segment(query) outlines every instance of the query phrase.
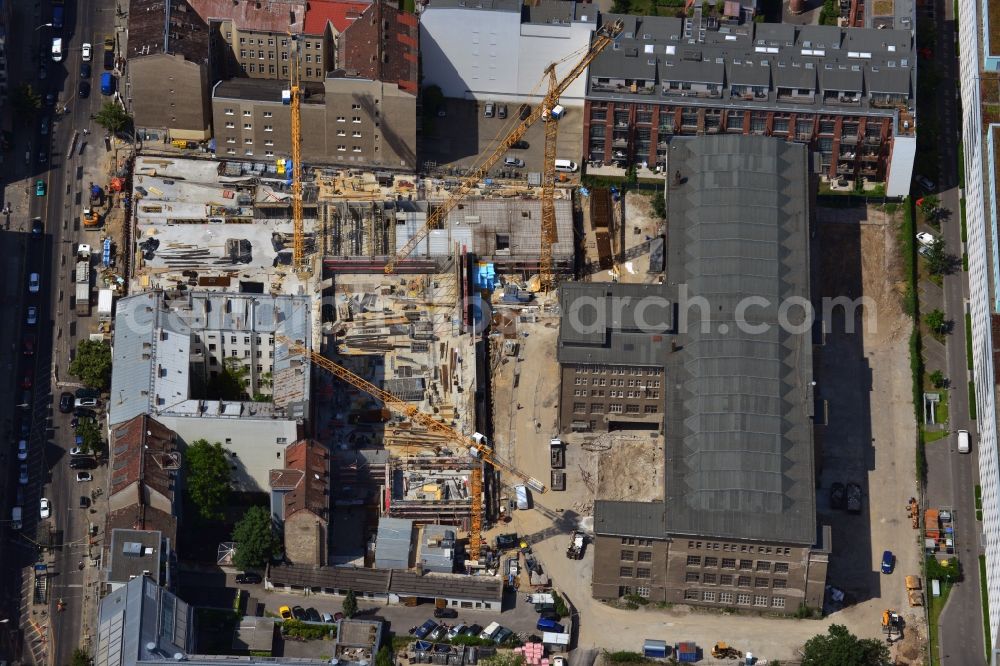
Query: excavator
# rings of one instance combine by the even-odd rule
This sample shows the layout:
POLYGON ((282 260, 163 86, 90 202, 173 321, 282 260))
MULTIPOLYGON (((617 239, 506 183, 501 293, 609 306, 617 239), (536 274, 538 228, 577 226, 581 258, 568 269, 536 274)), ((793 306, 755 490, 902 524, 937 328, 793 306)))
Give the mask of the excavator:
POLYGON ((890 642, 895 638, 901 638, 903 631, 903 620, 899 613, 891 609, 887 609, 883 611, 881 620, 882 626, 882 631, 886 636, 886 640, 890 642))

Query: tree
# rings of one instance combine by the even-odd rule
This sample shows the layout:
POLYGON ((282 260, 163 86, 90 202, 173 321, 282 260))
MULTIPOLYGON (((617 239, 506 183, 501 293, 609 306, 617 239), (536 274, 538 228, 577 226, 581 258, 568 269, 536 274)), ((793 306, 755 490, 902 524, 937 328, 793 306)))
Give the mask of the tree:
POLYGON ((390 650, 388 646, 384 645, 377 652, 375 660, 375 666, 394 666, 394 664, 390 650))
POLYGON ((190 501, 199 515, 205 520, 220 519, 224 516, 221 510, 228 498, 229 492, 230 468, 225 451, 219 442, 212 444, 201 438, 188 446, 184 456, 187 494, 190 501))
POLYGON ((850 633, 844 625, 835 624, 828 627, 828 633, 815 636, 807 641, 803 649, 802 666, 887 666, 891 663, 888 646, 876 639, 860 639, 850 633))
POLYGON ((665 193, 657 188, 651 197, 652 207, 652 211, 655 216, 662 220, 666 220, 666 212, 665 193))
POLYGON ((514 653, 510 651, 502 651, 497 653, 493 656, 479 661, 485 666, 525 666, 525 660, 523 655, 514 653))
POLYGON ((948 332, 949 328, 949 322, 946 320, 945 315, 940 309, 935 309, 925 315, 924 320, 929 329, 935 334, 942 335, 948 332))
POLYGON ((99 111, 95 114, 94 119, 97 123, 112 133, 119 133, 131 124, 132 119, 125 110, 119 104, 112 102, 105 102, 99 111))
POLYGON ((30 83, 24 83, 17 87, 13 92, 11 100, 12 107, 21 114, 29 114, 41 108, 42 104, 42 99, 40 94, 36 92, 30 83))
POLYGON ((77 344, 76 354, 69 367, 69 373, 78 378, 87 386, 104 391, 108 389, 110 385, 112 362, 111 347, 109 343, 101 341, 83 340, 77 344))
POLYGON ((940 206, 940 199, 935 195, 928 195, 920 198, 918 201, 919 209, 926 215, 930 215, 940 206))
POLYGON ((958 559, 953 557, 942 562, 932 555, 927 557, 926 562, 926 574, 929 579, 937 579, 947 583, 955 583, 962 580, 962 570, 958 559))
POLYGON ((80 648, 75 648, 71 656, 70 666, 91 666, 91 659, 88 653, 80 648))
POLYGON ((101 434, 100 429, 95 420, 91 419, 80 418, 78 425, 76 429, 76 434, 81 437, 81 447, 85 453, 96 453, 101 447, 101 434))
POLYGON ((943 374, 942 370, 936 370, 930 373, 929 378, 931 382, 934 387, 940 389, 946 387, 948 382, 947 378, 943 374))
POLYGON ((255 506, 249 508, 234 528, 231 539, 235 542, 235 551, 233 557, 234 564, 243 569, 263 568, 274 555, 280 551, 281 543, 275 534, 272 518, 270 512, 266 507, 255 506))
POLYGON ((350 618, 357 614, 358 610, 358 606, 356 596, 353 590, 349 589, 343 601, 342 608, 345 615, 350 618))
POLYGON ((954 262, 954 258, 945 251, 945 243, 943 239, 938 238, 928 246, 925 256, 929 272, 933 275, 943 275, 949 273, 953 270, 954 262))

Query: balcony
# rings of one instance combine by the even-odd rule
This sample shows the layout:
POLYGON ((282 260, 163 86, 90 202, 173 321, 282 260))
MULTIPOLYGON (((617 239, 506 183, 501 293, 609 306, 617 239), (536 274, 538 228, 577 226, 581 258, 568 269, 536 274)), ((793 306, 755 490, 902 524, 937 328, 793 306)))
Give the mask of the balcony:
POLYGON ((883 142, 880 135, 870 136, 866 135, 864 138, 864 145, 879 145, 883 142))
POLYGON ((652 95, 655 91, 655 86, 651 84, 643 84, 619 82, 600 82, 592 80, 591 87, 591 92, 603 92, 625 94, 652 95))
POLYGON ((810 104, 814 102, 815 98, 815 92, 803 93, 794 89, 782 88, 778 88, 776 97, 778 101, 789 103, 795 103, 810 104))
POLYGON ((625 138, 614 138, 612 142, 612 146, 616 148, 624 148, 628 146, 628 140, 625 138))
POLYGON ((848 135, 846 134, 841 137, 841 143, 845 145, 856 145, 858 142, 858 138, 856 134, 852 134, 848 135))
POLYGON ((881 95, 870 95, 870 104, 876 108, 894 108, 901 107, 905 108, 908 101, 908 95, 894 95, 885 94, 881 95))
POLYGON ((877 162, 880 158, 879 153, 863 153, 861 159, 865 162, 877 162))
POLYGON ((750 90, 740 87, 733 87, 730 94, 732 99, 736 99, 746 101, 766 101, 769 96, 769 91, 765 89, 756 89, 750 90))
POLYGON ((663 86, 662 93, 667 96, 695 98, 716 99, 723 97, 720 90, 696 89, 692 88, 688 89, 672 88, 668 86, 663 86))
POLYGON ((854 172, 855 168, 853 165, 847 164, 838 164, 836 171, 837 174, 850 174, 854 172))
POLYGON ((824 94, 823 100, 824 104, 832 105, 859 106, 861 105, 862 96, 861 92, 842 92, 838 91, 824 94))
POLYGON ((841 152, 839 156, 839 160, 850 160, 852 161, 856 159, 857 155, 853 152, 841 152))

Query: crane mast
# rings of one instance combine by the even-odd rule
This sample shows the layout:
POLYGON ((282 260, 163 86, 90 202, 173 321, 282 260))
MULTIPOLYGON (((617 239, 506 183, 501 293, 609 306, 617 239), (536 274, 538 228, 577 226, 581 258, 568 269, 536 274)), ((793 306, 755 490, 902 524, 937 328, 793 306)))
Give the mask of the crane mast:
POLYGON ((290 88, 291 136, 293 227, 293 269, 299 273, 305 270, 303 227, 301 147, 301 81, 299 43, 295 35, 291 35, 290 88))
MULTIPOLYGON (((613 23, 602 26, 595 34, 595 39, 587 51, 566 75, 555 83, 554 65, 549 67, 550 87, 541 104, 532 109, 531 113, 513 128, 460 184, 455 192, 428 214, 425 224, 413 234, 401 248, 388 258, 384 268, 386 274, 394 273, 397 264, 411 254, 433 229, 440 228, 445 222, 449 213, 476 188, 489 171, 541 116, 558 103, 558 99, 589 65, 624 29, 624 23, 619 19, 613 23)), ((547 143, 545 172, 552 170, 552 190, 554 187, 554 158, 555 145, 553 140, 550 157, 547 143)), ((554 206, 552 212, 552 228, 554 232, 554 206)), ((548 251, 551 266, 551 245, 548 251)), ((545 204, 543 200, 543 223, 545 204)))
MULTIPOLYGON (((483 436, 477 434, 471 437, 460 433, 450 426, 420 411, 413 405, 375 385, 320 354, 306 348, 303 344, 278 335, 276 341, 287 345, 291 353, 301 354, 310 359, 311 363, 324 369, 337 378, 377 399, 390 409, 404 415, 410 420, 454 443, 463 446, 472 456, 490 464, 497 469, 515 476, 537 492, 544 493, 547 489, 542 482, 521 471, 495 454, 483 436)), ((481 552, 482 538, 481 534, 483 513, 482 498, 482 470, 476 467, 471 474, 470 485, 471 516, 469 556, 473 560, 478 560, 481 552)))

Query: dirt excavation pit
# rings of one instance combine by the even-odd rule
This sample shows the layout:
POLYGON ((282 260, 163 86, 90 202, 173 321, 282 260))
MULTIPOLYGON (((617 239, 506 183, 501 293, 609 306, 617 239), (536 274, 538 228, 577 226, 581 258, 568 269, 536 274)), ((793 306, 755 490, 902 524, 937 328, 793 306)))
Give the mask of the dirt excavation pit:
MULTIPOLYGON (((620 501, 655 501, 663 499, 664 469, 663 437, 653 437, 646 433, 638 434, 615 433, 596 436, 580 441, 581 459, 579 467, 583 483, 587 487, 588 495, 597 499, 620 501)), ((593 503, 588 501, 585 506, 579 507, 584 515, 589 515, 593 503)))

